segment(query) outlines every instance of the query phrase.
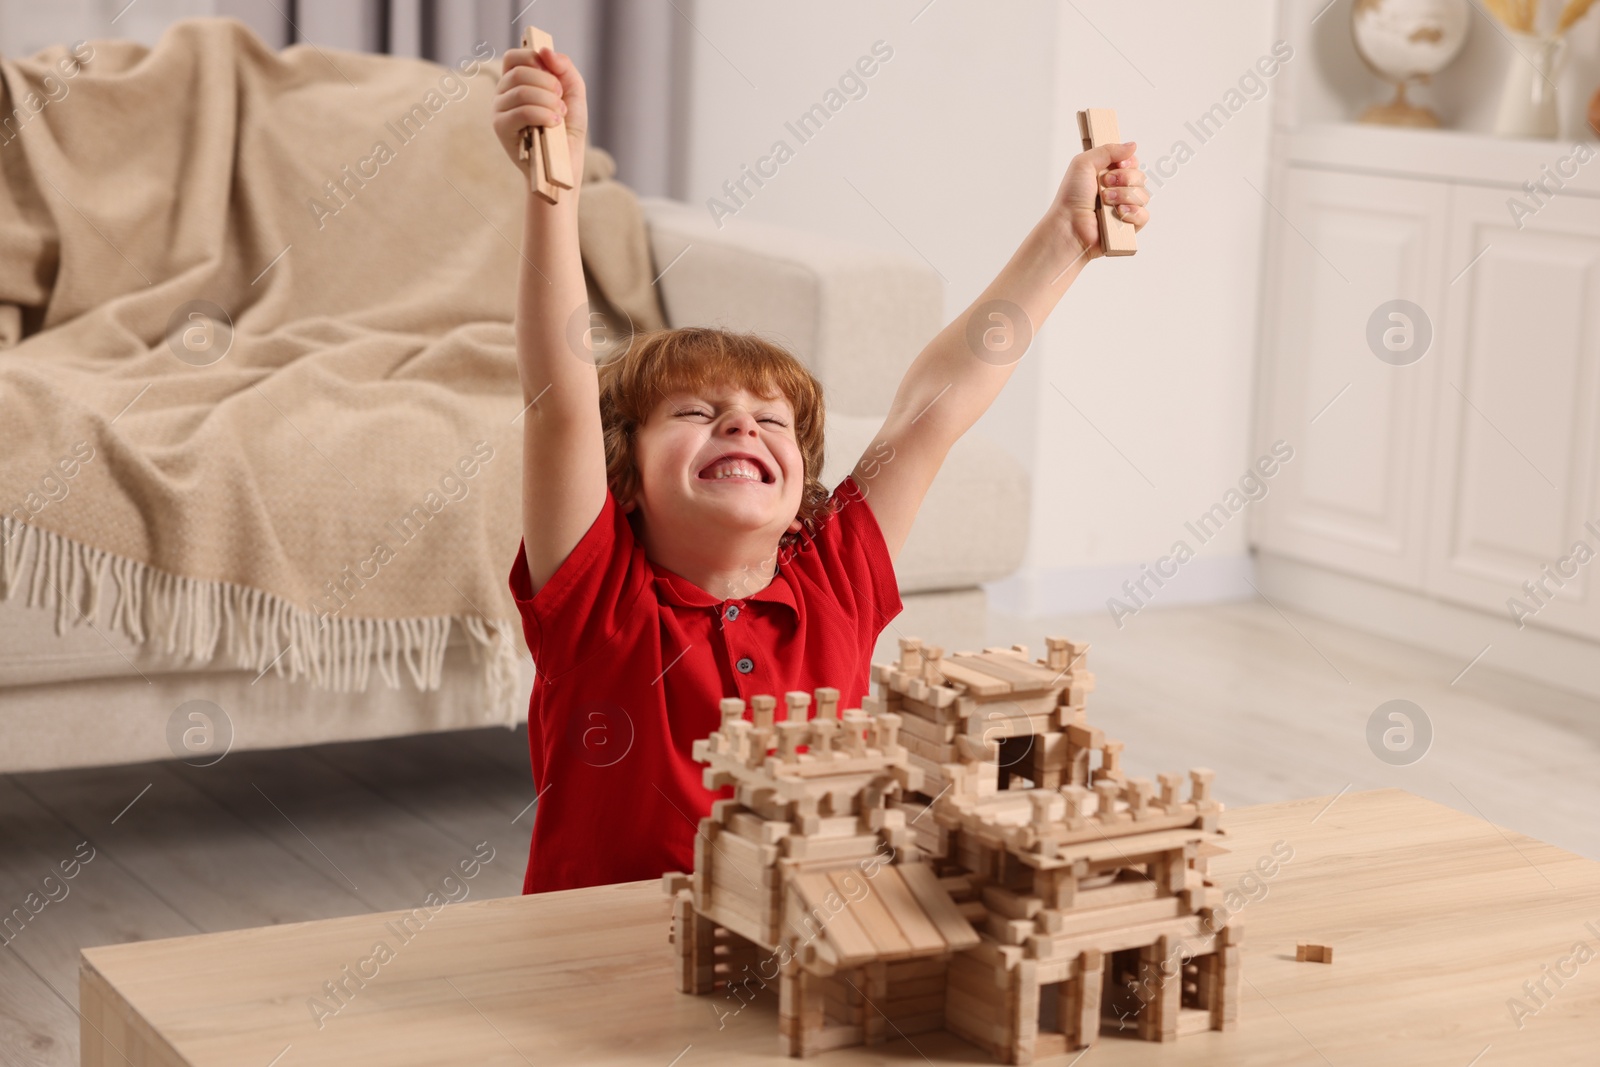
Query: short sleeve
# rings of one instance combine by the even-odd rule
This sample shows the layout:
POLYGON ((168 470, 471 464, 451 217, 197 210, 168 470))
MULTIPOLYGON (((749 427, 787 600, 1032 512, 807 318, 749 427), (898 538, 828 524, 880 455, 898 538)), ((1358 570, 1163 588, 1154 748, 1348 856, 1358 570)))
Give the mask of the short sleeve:
POLYGON ((830 499, 834 509, 820 521, 811 547, 816 548, 814 565, 821 568, 840 606, 855 620, 859 634, 871 645, 903 608, 892 558, 866 494, 851 474, 838 484, 830 499))
POLYGON ((549 679, 575 667, 613 640, 642 588, 649 584, 649 569, 642 549, 637 544, 631 527, 608 486, 601 510, 588 530, 543 586, 534 593, 528 568, 525 541, 521 541, 509 578, 510 589, 522 620, 525 637, 537 670, 549 679))

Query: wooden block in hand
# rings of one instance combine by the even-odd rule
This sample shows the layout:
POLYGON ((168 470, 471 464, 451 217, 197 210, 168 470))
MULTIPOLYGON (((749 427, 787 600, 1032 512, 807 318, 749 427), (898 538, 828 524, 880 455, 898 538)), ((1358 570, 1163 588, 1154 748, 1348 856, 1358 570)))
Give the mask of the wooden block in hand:
MULTIPOLYGON (((1096 212, 1102 251, 1107 256, 1123 256, 1135 254, 1137 250, 1135 226, 1117 216, 1113 207, 1103 203, 1097 193, 1096 212)), ((1121 142, 1115 111, 1111 109, 1088 109, 1077 112, 1080 133, 1084 149, 1088 150, 1106 144, 1121 142)))
MULTIPOLYGON (((531 157, 530 188, 551 204, 558 203, 560 190, 573 188, 573 177, 564 121, 559 118, 554 125, 529 127, 524 134, 523 158, 531 157)), ((553 40, 549 34, 529 25, 522 35, 522 46, 537 51, 553 47, 553 40)))

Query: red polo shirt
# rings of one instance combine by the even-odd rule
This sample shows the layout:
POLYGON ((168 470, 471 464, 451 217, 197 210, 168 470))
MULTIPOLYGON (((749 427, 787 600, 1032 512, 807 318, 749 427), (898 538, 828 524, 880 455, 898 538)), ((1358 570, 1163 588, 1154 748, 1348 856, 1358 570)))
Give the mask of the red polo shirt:
POLYGON ((857 707, 868 693, 871 653, 881 630, 903 609, 893 565, 879 526, 854 478, 847 476, 832 493, 833 511, 791 549, 781 553, 771 584, 746 598, 721 600, 649 560, 610 490, 592 526, 544 586, 532 594, 523 543, 508 579, 537 671, 528 715, 532 773, 538 796, 524 894, 658 877, 666 870, 691 871, 698 823, 721 793, 706 790, 691 745, 720 726, 719 699, 773 694, 782 718, 784 692, 830 686, 840 689, 840 710, 857 707))

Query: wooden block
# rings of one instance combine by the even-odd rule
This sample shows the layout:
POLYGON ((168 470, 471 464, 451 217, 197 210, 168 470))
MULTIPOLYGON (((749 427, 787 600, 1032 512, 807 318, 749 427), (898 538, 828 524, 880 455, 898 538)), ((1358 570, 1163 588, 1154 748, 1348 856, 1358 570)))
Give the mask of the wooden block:
POLYGON ((976 1036, 987 1042, 1003 1044, 1009 1041, 1012 1031, 1003 1015, 1008 1000, 991 1001, 981 999, 953 986, 946 995, 946 1018, 952 1032, 964 1038, 976 1036))
POLYGON ((971 948, 979 942, 977 933, 960 913, 956 905, 940 885, 930 867, 924 863, 902 863, 895 867, 905 884, 951 949, 955 951, 971 948))
POLYGON ((941 764, 958 761, 962 754, 954 743, 927 740, 909 731, 901 735, 900 742, 909 752, 936 764, 941 764))
POLYGON ((1135 778, 1127 780, 1124 784, 1123 799, 1128 803, 1131 816, 1136 820, 1142 820, 1154 813, 1151 803, 1154 793, 1154 787, 1148 779, 1135 778))
POLYGON ((1020 1062, 1028 1062, 1033 1050, 1033 1045, 1038 1033, 1039 999, 1038 965, 1036 960, 1024 959, 1017 969, 1007 996, 1007 1021, 1013 1033, 1020 1062))
POLYGON ((1156 1040, 1163 1042, 1175 1041, 1178 1035, 1179 1012, 1181 1007, 1182 971, 1180 966, 1178 972, 1169 977, 1166 972, 1167 962, 1173 958, 1174 948, 1174 938, 1164 934, 1157 942, 1158 979, 1160 986, 1150 1007, 1154 1009, 1152 1028, 1156 1040))
POLYGON ((983 886, 980 892, 983 903, 991 910, 1009 919, 1032 921, 1044 907, 1044 902, 1038 897, 1019 893, 996 886, 983 886))
POLYGON ((1076 890, 1071 906, 1074 910, 1103 907, 1152 900, 1157 897, 1159 888, 1157 882, 1140 876, 1126 878, 1120 877, 1103 887, 1076 890))
MULTIPOLYGON (((878 833, 845 837, 816 837, 791 835, 782 840, 788 858, 810 862, 865 859, 879 852, 881 839, 878 833)), ((764 846, 775 849, 780 846, 764 846)))
POLYGON ((831 838, 852 837, 861 835, 862 831, 860 817, 853 815, 819 817, 814 828, 808 827, 807 836, 821 838, 831 838))
POLYGON ((1036 932, 1036 928, 1032 920, 1009 919, 991 912, 985 912, 985 928, 988 933, 1002 943, 1010 945, 1026 945, 1036 932))
POLYGON ((882 1007, 888 998, 887 967, 885 961, 879 960, 868 964, 864 969, 866 983, 863 991, 864 1009, 862 1013, 863 1039, 866 1045, 880 1044, 888 1037, 889 1017, 882 1007))
MULTIPOLYGON (((530 157, 530 189, 551 203, 558 203, 561 189, 572 189, 574 184, 565 123, 558 117, 557 122, 549 127, 537 126, 524 130, 524 153, 530 157)), ((553 48, 553 40, 549 34, 531 25, 524 29, 521 46, 537 51, 546 48, 553 48)))
POLYGON ((825 874, 814 872, 804 872, 795 874, 793 881, 815 905, 815 913, 803 910, 796 893, 789 896, 790 914, 785 918, 788 930, 810 937, 814 931, 810 928, 818 923, 846 959, 863 961, 877 957, 878 951, 872 939, 856 920, 847 904, 831 911, 827 899, 842 900, 825 874))
POLYGON ((1076 724, 1072 724, 1064 728, 1070 743, 1073 747, 1082 748, 1096 748, 1103 747, 1105 741, 1103 733, 1100 729, 1076 724))
POLYGON ((839 719, 838 703, 840 692, 837 688, 829 687, 819 687, 814 690, 816 703, 815 718, 839 719))
POLYGON ((732 894, 762 906, 779 896, 782 886, 782 875, 776 870, 760 872, 753 876, 737 869, 713 863, 710 873, 708 891, 720 901, 725 895, 732 894))
POLYGON ((866 878, 853 870, 836 870, 828 873, 829 880, 846 903, 846 908, 873 942, 877 953, 881 955, 905 955, 911 951, 911 946, 879 896, 871 890, 875 879, 866 878))
POLYGON ((740 811, 733 814, 725 825, 727 831, 744 839, 764 845, 775 845, 791 832, 789 823, 781 821, 764 820, 750 811, 740 811))
POLYGON ((981 664, 975 663, 964 657, 961 661, 941 660, 940 669, 947 681, 959 684, 975 695, 983 697, 997 696, 1012 692, 1013 686, 1009 680, 994 676, 984 671, 981 664))
POLYGON ((804 1054, 823 1052, 863 1044, 863 1029, 860 1025, 838 1026, 829 1026, 825 1025, 813 1032, 809 1032, 802 1038, 804 1054))
POLYGON ((912 713, 900 716, 898 741, 903 745, 910 736, 935 745, 950 745, 956 736, 956 723, 952 721, 934 721, 912 713))
POLYGON ((981 1002, 1000 1004, 1003 988, 1004 972, 992 964, 978 961, 965 954, 959 954, 951 957, 945 981, 947 990, 958 989, 981 1002))
MULTIPOLYGON (((945 951, 948 947, 938 928, 926 914, 901 877, 899 868, 891 866, 880 869, 877 876, 866 879, 872 891, 883 903, 913 952, 921 954, 945 951)), ((943 964, 941 964, 935 980, 942 984, 943 964)))
POLYGON ((880 1006, 891 1019, 901 1015, 912 1015, 942 1009, 946 987, 946 982, 942 975, 900 983, 889 979, 889 997, 880 1006))
POLYGON ((751 880, 759 883, 761 871, 774 865, 780 853, 780 844, 761 844, 719 827, 719 832, 712 837, 713 852, 712 857, 713 866, 723 863, 730 864, 751 875, 751 880))
MULTIPOLYGON (((1108 257, 1133 255, 1137 251, 1135 226, 1117 216, 1112 206, 1104 204, 1097 195, 1096 212, 1102 252, 1108 257)), ((1078 123, 1084 149, 1088 150, 1105 144, 1121 142, 1115 111, 1111 109, 1087 109, 1078 111, 1078 123)))
MULTIPOLYGON (((936 991, 915 996, 898 996, 876 1003, 885 1015, 903 1029, 902 1019, 916 1017, 935 1012, 943 1013, 945 998, 945 992, 942 986, 936 991)), ((891 983, 889 992, 899 994, 891 983)))
POLYGON ((1086 1048, 1095 1043, 1099 1033, 1104 975, 1104 960, 1100 951, 1091 949, 1079 954, 1074 978, 1069 983, 1070 1010, 1062 1021, 1069 1048, 1073 1050, 1086 1048))
POLYGON ((1100 931, 1111 931, 1134 925, 1181 917, 1183 913, 1183 901, 1176 897, 1159 897, 1154 899, 1083 910, 1076 908, 1066 911, 1050 910, 1042 913, 1038 926, 1047 932, 1048 937, 1071 938, 1100 931))
MULTIPOLYGON (((543 146, 543 164, 549 183, 561 189, 571 189, 574 184, 564 121, 558 118, 557 123, 549 127, 537 128, 549 132, 549 144, 543 146)), ((553 49, 553 38, 547 33, 533 26, 526 26, 522 38, 522 46, 537 51, 547 48, 553 49)))
POLYGON ((942 1001, 935 1010, 917 1014, 904 1014, 900 1016, 890 1016, 899 1035, 909 1036, 943 1030, 945 1026, 944 1017, 944 1007, 942 1001))
MULTIPOLYGON (((896 995, 900 995, 901 984, 937 979, 941 987, 950 964, 950 957, 941 955, 900 961, 893 961, 889 964, 888 977, 891 983, 895 985, 896 995)), ((906 985, 906 989, 921 989, 913 985, 906 985)))
POLYGON ((1233 946, 1218 948, 1215 954, 1215 980, 1212 987, 1213 999, 1211 1006, 1211 1029, 1223 1031, 1233 1030, 1237 1027, 1240 987, 1242 976, 1240 962, 1241 950, 1233 946))
POLYGON ((1297 945, 1296 961, 1307 962, 1332 963, 1332 946, 1302 943, 1297 945))

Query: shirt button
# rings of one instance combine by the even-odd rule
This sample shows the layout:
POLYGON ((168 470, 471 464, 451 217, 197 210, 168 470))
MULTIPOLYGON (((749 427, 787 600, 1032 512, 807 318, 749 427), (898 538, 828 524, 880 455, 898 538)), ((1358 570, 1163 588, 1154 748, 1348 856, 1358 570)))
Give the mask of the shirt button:
POLYGON ((754 666, 753 660, 748 657, 742 657, 737 661, 736 666, 737 670, 741 673, 748 674, 753 670, 754 666))
POLYGON ((735 604, 730 604, 725 611, 725 618, 730 621, 737 619, 740 612, 739 606, 735 604))

